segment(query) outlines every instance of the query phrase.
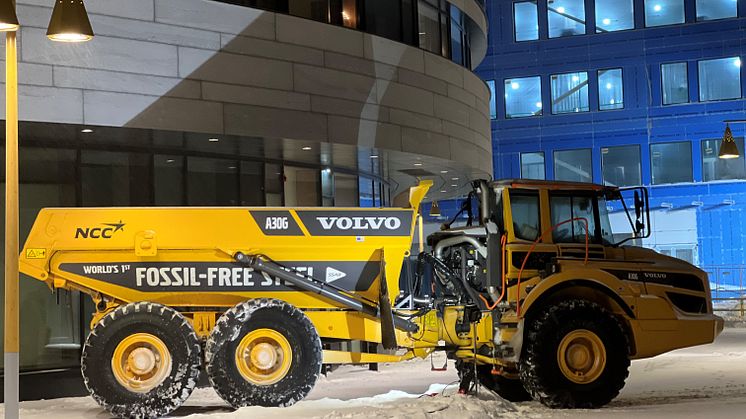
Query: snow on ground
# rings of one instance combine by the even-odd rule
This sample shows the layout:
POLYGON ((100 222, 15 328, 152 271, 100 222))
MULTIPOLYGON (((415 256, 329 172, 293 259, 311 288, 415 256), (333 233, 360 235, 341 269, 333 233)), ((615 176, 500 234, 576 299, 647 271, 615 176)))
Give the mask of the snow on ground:
MULTIPOLYGON (((380 365, 381 372, 369 371, 364 367, 344 366, 321 378, 307 399, 289 408, 272 408, 250 407, 233 411, 209 388, 196 390, 190 399, 171 416, 188 419, 239 418, 276 419, 324 418, 337 419, 360 418, 392 419, 447 418, 573 418, 577 417, 648 418, 742 418, 746 409, 746 329, 726 329, 714 344, 676 351, 647 360, 633 362, 627 384, 621 395, 608 406, 600 410, 549 410, 537 402, 509 403, 485 391, 476 396, 456 396, 456 375, 451 362, 447 372, 431 372, 429 360, 380 365)), ((89 397, 23 402, 21 416, 25 419, 82 419, 86 418, 107 419, 108 415, 89 397)), ((434 360, 435 366, 442 366, 443 357, 434 360)))

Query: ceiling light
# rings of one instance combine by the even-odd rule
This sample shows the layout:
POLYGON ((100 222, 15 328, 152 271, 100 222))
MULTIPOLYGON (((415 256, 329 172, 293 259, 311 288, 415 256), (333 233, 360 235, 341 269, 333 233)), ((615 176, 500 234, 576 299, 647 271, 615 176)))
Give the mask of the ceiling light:
POLYGON ((370 158, 372 159, 376 159, 380 157, 377 155, 371 155, 370 158))
POLYGON ((724 134, 723 139, 720 146, 719 157, 721 159, 735 159, 741 157, 737 146, 734 140, 729 124, 726 124, 726 128, 724 134))
POLYGON ((54 7, 48 28, 47 36, 50 40, 64 42, 83 42, 92 39, 94 35, 85 7, 82 0, 57 0, 54 7))
POLYGON ((610 25, 611 23, 611 19, 607 18, 604 18, 602 21, 603 24, 606 25, 610 25))
POLYGON ((443 193, 447 193, 447 191, 446 190, 442 190, 439 192, 443 193))
POLYGON ((211 142, 219 142, 219 139, 217 138, 209 138, 208 141, 211 142))
POLYGON ((446 174, 447 172, 448 174, 448 170, 441 170, 440 173, 446 174))
POLYGON ((303 152, 304 151, 308 151, 312 150, 312 147, 308 146, 304 146, 306 147, 302 147, 303 152))
POLYGON ((174 163, 176 161, 173 159, 167 159, 166 162, 168 164, 174 163))
POLYGON ((453 184, 450 186, 454 187, 458 187, 458 185, 457 184, 453 184))
POLYGON ((415 161, 414 166, 418 166, 418 167, 423 165, 423 163, 417 162, 416 163, 415 161))
POLYGON ((229 169, 234 170, 236 169, 236 166, 228 166, 229 169))
POLYGON ((662 10, 662 6, 658 4, 656 4, 657 5, 654 5, 653 9, 655 10, 653 11, 660 12, 662 10))
POLYGON ((81 133, 92 133, 93 131, 92 129, 86 128, 87 129, 83 129, 82 128, 81 133))
POLYGON ((511 82, 511 88, 514 90, 516 90, 520 88, 520 84, 517 82, 511 82))
POLYGON ((452 179, 453 181, 457 181, 460 179, 457 177, 453 177, 452 179))
POLYGON ((572 81, 574 82, 578 82, 580 80, 579 76, 575 75, 572 76, 572 81))
POLYGON ((430 208, 429 215, 432 217, 440 217, 441 213, 438 202, 437 201, 433 201, 430 208))
POLYGON ((613 86, 612 83, 606 83, 606 89, 610 90, 610 88, 611 90, 613 86))
POLYGON ((0 2, 0 31, 6 32, 10 31, 14 31, 18 30, 19 26, 19 22, 16 13, 14 2, 5 0, 0 2))
POLYGON ((535 106, 538 108, 542 108, 543 105, 542 102, 536 102, 535 106))
POLYGON ((734 65, 739 68, 741 67, 742 63, 741 59, 738 56, 734 61, 734 65))
POLYGON ((557 12, 561 13, 565 13, 565 11, 566 11, 564 7, 561 6, 557 8, 557 12))

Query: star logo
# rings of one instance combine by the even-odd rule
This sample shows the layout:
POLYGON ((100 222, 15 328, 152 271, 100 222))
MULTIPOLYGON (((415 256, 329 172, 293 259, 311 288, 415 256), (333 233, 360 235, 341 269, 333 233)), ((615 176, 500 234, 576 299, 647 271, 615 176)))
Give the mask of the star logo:
POLYGON ((114 227, 114 228, 113 232, 122 231, 125 225, 121 220, 117 223, 102 223, 105 225, 110 227, 114 227))

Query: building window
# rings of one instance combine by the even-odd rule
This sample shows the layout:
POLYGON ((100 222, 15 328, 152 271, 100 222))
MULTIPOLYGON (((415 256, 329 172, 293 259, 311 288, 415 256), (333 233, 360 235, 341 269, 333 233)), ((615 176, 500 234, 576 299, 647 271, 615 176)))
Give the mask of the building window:
POLYGON ((601 148, 603 180, 604 184, 618 187, 637 186, 642 184, 641 175, 641 166, 640 147, 636 145, 622 146, 601 148))
POLYGON ((448 34, 448 4, 443 0, 419 0, 418 4, 419 32, 419 47, 445 57, 449 56, 449 47, 448 46, 450 37, 448 34))
POLYGON ((645 0, 645 23, 646 27, 664 26, 665 25, 680 24, 685 22, 684 0, 645 0))
POLYGON ((459 9, 453 5, 450 7, 451 17, 451 57, 454 62, 468 68, 471 68, 471 58, 469 38, 466 28, 466 18, 464 13, 459 9))
POLYGON ((687 182, 692 182, 693 178, 692 171, 692 157, 691 142, 686 141, 682 142, 651 144, 651 154, 652 184, 667 184, 687 182))
POLYGON ((338 207, 357 207, 359 199, 358 184, 358 177, 355 175, 344 174, 338 173, 334 173, 334 205, 338 207))
POLYGON ((686 62, 680 62, 676 63, 661 64, 662 88, 662 97, 664 105, 687 103, 689 102, 688 71, 686 62))
POLYGON ((697 21, 703 21, 712 20, 735 17, 738 15, 737 8, 737 0, 696 0, 696 7, 697 21))
POLYGON ((541 88, 541 80, 539 76, 531 77, 506 79, 504 84, 505 92, 505 96, 506 118, 516 118, 536 116, 542 115, 541 88))
POLYGON ((369 33, 395 40, 402 39, 402 29, 408 30, 410 25, 403 21, 402 16, 402 3, 398 0, 378 0, 374 1, 365 1, 363 4, 363 13, 365 25, 364 30, 369 33))
POLYGON ((526 1, 514 3, 514 34, 516 42, 535 40, 539 39, 538 13, 536 1, 526 1))
POLYGON ((699 87, 699 93, 700 101, 706 101, 723 100, 741 98, 741 68, 742 62, 739 57, 731 57, 727 58, 698 61, 699 87))
POLYGON ((585 4, 584 0, 555 0, 553 1, 548 1, 547 9, 549 32, 549 37, 553 38, 585 34, 585 4))
POLYGON ((599 70, 597 74, 598 79, 599 107, 600 110, 607 110, 620 109, 624 108, 623 89, 623 84, 622 69, 618 68, 616 69, 611 69, 599 70))
POLYGON ((588 90, 588 79, 587 72, 576 72, 551 76, 551 92, 552 104, 551 109, 553 114, 572 113, 589 111, 588 90))
POLYGON ((602 33, 616 31, 626 30, 634 28, 634 0, 595 0, 596 33, 602 33))
POLYGON ((734 159, 721 159, 718 157, 722 138, 718 139, 702 140, 702 159, 703 181, 709 181, 735 179, 746 179, 746 166, 744 158, 744 137, 733 138, 740 152, 739 157, 734 159))
POLYGON ((543 152, 532 152, 528 153, 520 153, 521 175, 521 179, 532 179, 545 180, 545 157, 543 152))
POLYGON ((591 149, 580 149, 576 150, 554 151, 554 164, 555 180, 573 181, 582 182, 592 182, 592 156, 591 149))
POLYGON ((494 80, 487 80, 487 84, 490 90, 491 95, 489 104, 490 110, 490 119, 497 119, 496 98, 496 86, 494 80))

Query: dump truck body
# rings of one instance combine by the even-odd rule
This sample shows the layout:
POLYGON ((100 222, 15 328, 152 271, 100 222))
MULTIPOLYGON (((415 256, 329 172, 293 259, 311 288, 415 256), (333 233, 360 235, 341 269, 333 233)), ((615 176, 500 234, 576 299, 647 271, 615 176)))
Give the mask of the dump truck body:
MULTIPOLYGON (((467 225, 455 228, 450 223, 427 239, 433 250, 419 254, 413 283, 400 290, 400 274, 421 221, 417 210, 431 183, 424 182, 410 191, 409 208, 71 208, 41 210, 21 254, 20 271, 57 289, 79 290, 92 296, 96 307, 83 355, 83 373, 92 396, 117 416, 160 416, 174 410, 190 393, 200 369, 193 359, 204 359, 212 386, 230 405, 284 406, 301 399, 310 391, 323 364, 394 362, 444 349, 456 362, 465 392, 475 380, 510 400, 538 399, 551 407, 596 407, 609 402, 623 386, 630 359, 653 356, 677 348, 711 342, 722 328, 722 320, 713 315, 707 275, 693 266, 645 249, 611 243, 604 212, 608 201, 621 198, 619 190, 596 185, 555 182, 506 181, 489 183, 480 181, 469 196, 467 225), (387 351, 352 350, 351 340, 380 345, 387 351), (182 397, 150 396, 176 392, 182 397), (472 198, 479 204, 478 212, 470 206, 472 198)), ((646 201, 635 194, 636 235, 645 228, 646 201)))

